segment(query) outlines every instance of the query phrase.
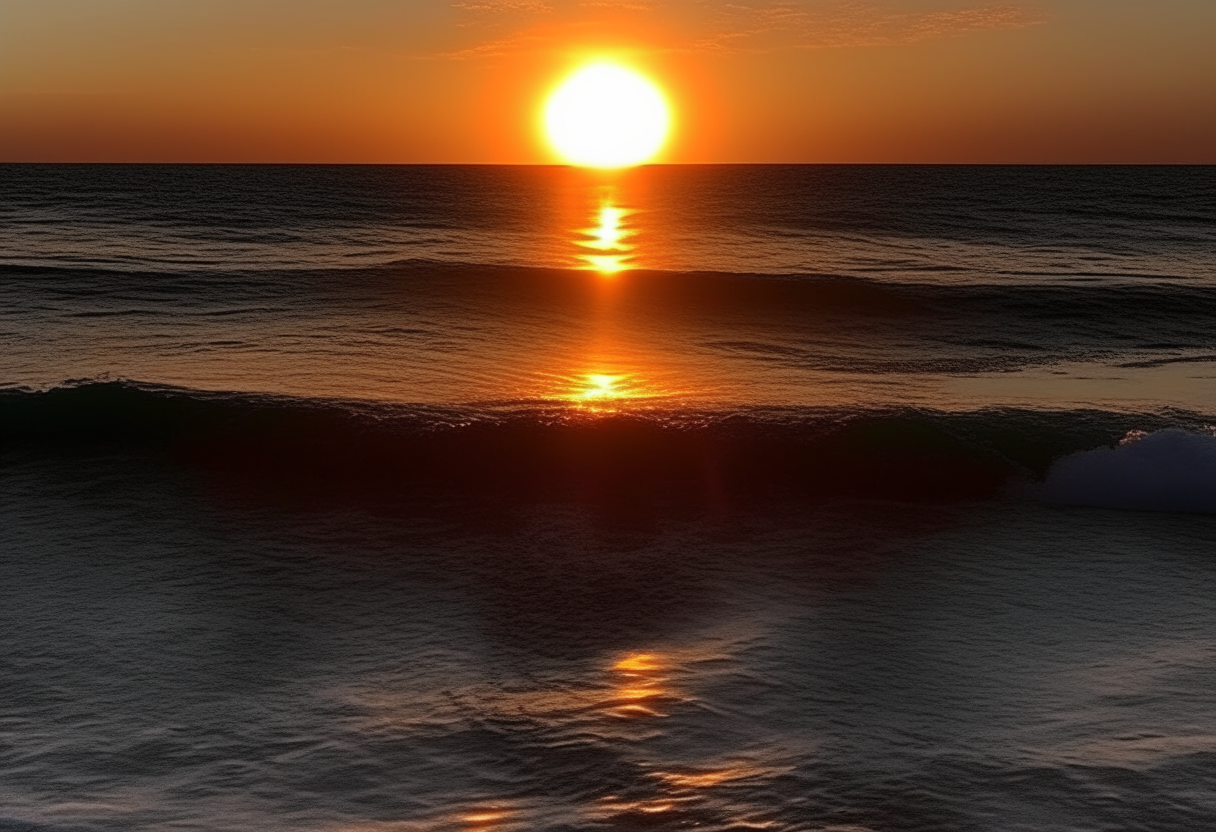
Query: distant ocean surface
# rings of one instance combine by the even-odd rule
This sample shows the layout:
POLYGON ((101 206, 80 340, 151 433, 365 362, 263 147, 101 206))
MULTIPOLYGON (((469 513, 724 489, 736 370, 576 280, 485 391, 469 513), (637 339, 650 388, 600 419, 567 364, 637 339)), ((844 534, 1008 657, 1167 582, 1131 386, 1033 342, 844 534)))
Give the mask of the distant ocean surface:
POLYGON ((7 166, 0 176, 0 832, 179 830, 350 832, 569 830, 992 830, 1195 830, 1216 827, 1216 168, 676 166, 603 173, 548 167, 7 166))

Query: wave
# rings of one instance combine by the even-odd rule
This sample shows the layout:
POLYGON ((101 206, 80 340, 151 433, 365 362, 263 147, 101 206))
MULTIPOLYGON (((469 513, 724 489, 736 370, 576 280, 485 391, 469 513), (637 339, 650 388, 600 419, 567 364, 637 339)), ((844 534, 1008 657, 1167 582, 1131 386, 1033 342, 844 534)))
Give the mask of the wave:
MULTIPOLYGON (((457 408, 422 407, 200 391, 124 382, 85 381, 44 390, 0 390, 0 439, 10 453, 95 451, 157 453, 191 466, 269 481, 387 493, 485 493, 524 499, 583 499, 635 502, 673 499, 723 505, 786 494, 814 500, 861 499, 936 501, 987 499, 1006 493, 1012 482, 1039 479, 1051 469, 1048 492, 1056 498, 1061 475, 1052 463, 1075 452, 1111 443, 1126 433, 1129 415, 1086 410, 1044 412, 1006 409, 956 413, 909 409, 767 408, 597 413, 546 403, 507 402, 457 408)), ((1204 419, 1196 414, 1171 413, 1135 417, 1140 429, 1198 428, 1204 419)))
POLYGON ((1050 469, 1043 490, 1047 500, 1061 503, 1129 509, 1216 513, 1216 435, 1189 433, 1176 428, 1151 433, 1132 431, 1116 446, 1078 452, 1057 461, 1050 469))
MULTIPOLYGON (((247 341, 275 325, 285 329, 316 321, 319 330, 334 332, 333 323, 364 327, 388 305, 408 311, 408 326, 446 329, 456 308, 465 320, 476 318, 509 348, 513 337, 532 337, 527 326, 510 333, 498 324, 506 320, 529 322, 538 332, 566 331, 570 322, 585 322, 607 315, 642 323, 645 330, 677 326, 702 346, 724 355, 833 371, 877 373, 1003 371, 1058 362, 1096 361, 1132 370, 1211 361, 1216 351, 1216 292, 1206 285, 1028 285, 1019 282, 945 285, 815 274, 795 275, 626 271, 607 284, 592 273, 561 269, 475 266, 412 261, 379 268, 258 273, 173 274, 36 267, 4 267, 6 300, 13 311, 41 332, 75 333, 83 319, 102 319, 110 327, 158 319, 173 325, 156 329, 159 348, 175 352, 198 340, 247 341)), ((333 349, 350 355, 350 341, 333 340, 333 349)))
MULTIPOLYGON (((920 281, 914 276, 862 276, 815 272, 795 273, 635 270, 618 273, 612 282, 630 298, 657 304, 678 303, 681 309, 751 310, 800 316, 839 312, 913 318, 968 319, 983 315, 1034 322, 1074 322, 1091 328, 1117 320, 1121 326, 1169 325, 1167 331, 1200 327, 1204 332, 1216 317, 1216 295, 1207 281, 1102 283, 1051 277, 1038 282, 1014 275, 956 282, 920 281)), ((597 296, 603 287, 595 272, 571 268, 482 264, 409 259, 371 267, 292 269, 256 271, 228 270, 185 272, 58 265, 3 264, 6 285, 17 301, 52 293, 57 305, 103 297, 164 305, 171 297, 194 306, 236 297, 292 303, 303 293, 337 303, 353 292, 356 299, 368 293, 421 293, 428 297, 499 289, 557 304, 597 296)), ((1196 341, 1209 349, 1215 344, 1209 336, 1196 341)))

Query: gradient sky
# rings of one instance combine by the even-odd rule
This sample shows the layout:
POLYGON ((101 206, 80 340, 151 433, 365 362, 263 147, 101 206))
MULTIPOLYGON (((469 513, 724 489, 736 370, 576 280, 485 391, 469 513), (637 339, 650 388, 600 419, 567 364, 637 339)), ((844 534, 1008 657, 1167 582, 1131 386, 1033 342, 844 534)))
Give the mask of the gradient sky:
POLYGON ((1216 162, 1216 0, 1043 0, 1037 2, 726 0, 332 0, 0 0, 0 161, 415 162, 531 163, 553 161, 536 127, 543 96, 567 72, 590 57, 615 57, 646 72, 666 89, 676 108, 676 132, 659 162, 1216 162))

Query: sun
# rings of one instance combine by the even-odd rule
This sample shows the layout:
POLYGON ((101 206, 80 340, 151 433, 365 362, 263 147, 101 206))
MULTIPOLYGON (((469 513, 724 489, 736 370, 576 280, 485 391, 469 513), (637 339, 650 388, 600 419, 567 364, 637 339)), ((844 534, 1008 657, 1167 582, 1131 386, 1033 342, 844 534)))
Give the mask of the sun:
POLYGON ((646 162, 658 152, 667 137, 671 120, 668 104, 662 92, 649 80, 637 72, 613 63, 599 62, 582 67, 564 80, 548 99, 544 111, 545 133, 552 146, 564 160, 574 165, 602 168, 619 168, 646 162))

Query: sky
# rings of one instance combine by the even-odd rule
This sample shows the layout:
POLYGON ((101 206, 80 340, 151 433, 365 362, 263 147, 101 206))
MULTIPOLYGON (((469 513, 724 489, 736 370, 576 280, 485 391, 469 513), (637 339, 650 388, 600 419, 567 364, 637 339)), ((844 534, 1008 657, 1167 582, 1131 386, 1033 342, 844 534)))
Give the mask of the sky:
POLYGON ((564 76, 588 60, 609 58, 643 71, 664 89, 673 107, 673 134, 656 162, 682 163, 1216 163, 1216 0, 872 0, 340 0, 0 0, 0 161, 131 162, 542 163, 556 161, 537 126, 545 97, 564 76))

